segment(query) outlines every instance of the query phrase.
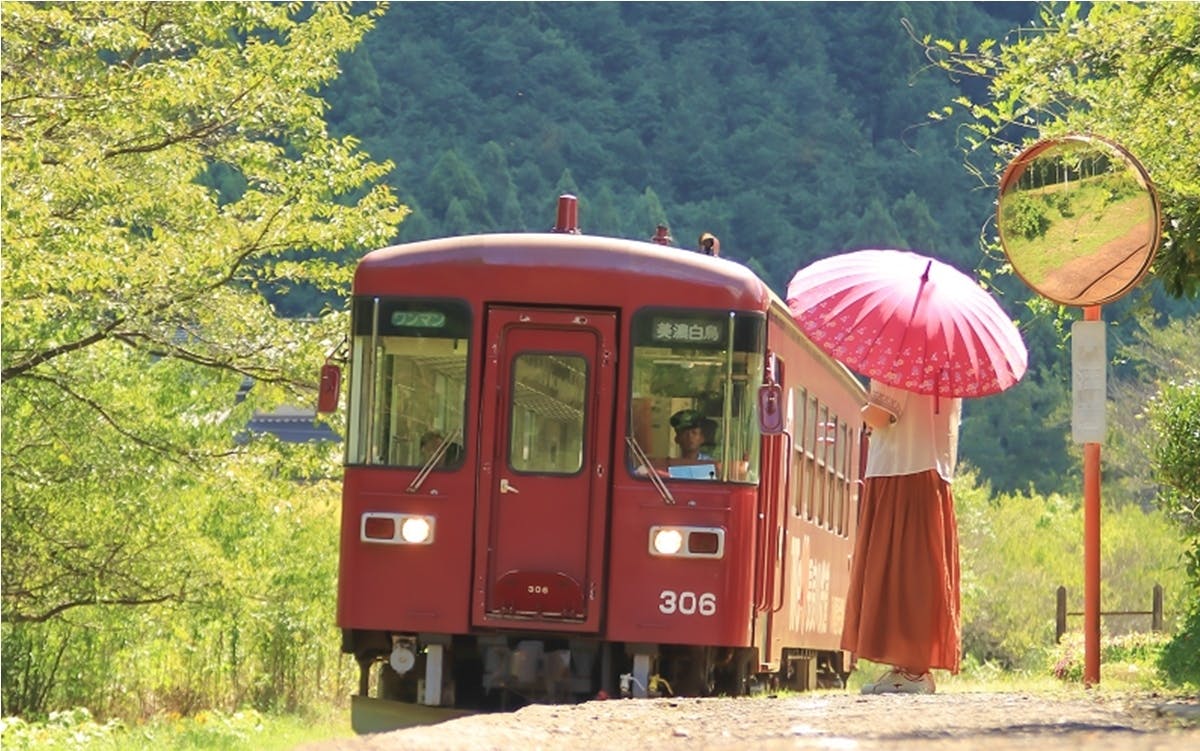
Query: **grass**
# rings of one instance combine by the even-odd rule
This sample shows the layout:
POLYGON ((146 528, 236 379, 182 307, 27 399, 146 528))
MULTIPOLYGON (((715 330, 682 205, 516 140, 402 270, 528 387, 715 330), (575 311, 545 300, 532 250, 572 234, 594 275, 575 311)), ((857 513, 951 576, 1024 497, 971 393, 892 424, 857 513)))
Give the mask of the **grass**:
POLYGON ((1067 266, 1070 262, 1096 253, 1107 243, 1122 237, 1145 224, 1149 233, 1150 204, 1143 195, 1132 195, 1111 203, 1104 202, 1105 189, 1101 186, 1086 186, 1076 189, 1078 194, 1071 216, 1065 216, 1044 196, 1040 196, 1046 203, 1038 205, 1048 223, 1043 233, 1034 238, 1027 238, 1018 233, 1011 233, 1005 240, 1010 253, 1017 262, 1022 275, 1035 285, 1043 282, 1048 275, 1067 266))
MULTIPOLYGON (((1010 692, 1059 693, 1083 690, 1084 638, 1082 632, 1069 632, 1060 643, 1046 650, 1045 654, 1031 659, 1030 664, 1041 663, 1041 667, 1018 670, 1006 669, 994 663, 981 661, 969 654, 964 658, 961 671, 955 676, 943 671, 933 671, 938 693, 993 692, 1010 692)), ((1163 648, 1169 639, 1164 634, 1132 633, 1120 636, 1104 636, 1101 641, 1100 683, 1088 690, 1119 693, 1144 693, 1149 692, 1172 693, 1157 666, 1163 648)), ((852 693, 860 691, 863 684, 871 682, 891 667, 860 659, 848 682, 847 690, 852 693)))
POLYGON ((84 708, 55 713, 44 723, 28 723, 20 719, 6 718, 0 722, 0 745, 7 751, 188 751, 285 751, 310 742, 355 737, 350 727, 348 707, 332 707, 302 714, 263 714, 250 709, 233 713, 201 712, 191 717, 163 716, 131 725, 115 721, 99 723, 84 708))

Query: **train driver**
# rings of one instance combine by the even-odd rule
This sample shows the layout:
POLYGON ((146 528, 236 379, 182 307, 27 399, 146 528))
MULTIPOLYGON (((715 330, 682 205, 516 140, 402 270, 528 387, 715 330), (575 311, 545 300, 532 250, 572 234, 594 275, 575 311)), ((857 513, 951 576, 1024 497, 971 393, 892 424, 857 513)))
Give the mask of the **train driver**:
MULTIPOLYGON (((420 452, 422 465, 428 462, 438 448, 445 440, 443 435, 440 431, 432 430, 422 434, 420 441, 420 452)), ((437 466, 442 467, 457 464, 462 454, 462 447, 456 443, 450 443, 437 466)))
MULTIPOLYGON (((710 452, 715 444, 717 423, 693 408, 677 411, 670 419, 670 424, 674 431, 674 440, 679 448, 679 456, 646 458, 655 473, 663 477, 697 479, 716 479, 720 474, 720 464, 710 452)), ((633 470, 637 476, 646 476, 648 471, 647 465, 640 465, 633 470)))
POLYGON ((680 452, 677 462, 682 464, 706 462, 714 461, 713 456, 703 451, 705 444, 711 443, 716 426, 715 422, 702 415, 699 411, 692 409, 685 409, 677 412, 670 418, 670 423, 675 432, 675 443, 679 446, 680 452))

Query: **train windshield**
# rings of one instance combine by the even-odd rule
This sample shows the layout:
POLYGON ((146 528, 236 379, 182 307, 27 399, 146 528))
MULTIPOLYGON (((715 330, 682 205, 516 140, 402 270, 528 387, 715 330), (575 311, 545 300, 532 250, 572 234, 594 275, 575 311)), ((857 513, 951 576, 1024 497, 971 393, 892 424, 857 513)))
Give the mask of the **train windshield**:
POLYGON ((438 468, 452 468, 462 464, 465 408, 471 321, 468 305, 459 301, 386 298, 356 298, 353 309, 352 376, 347 463, 415 467, 423 466, 432 453, 441 451, 438 468))
POLYGON ((765 316, 751 313, 685 310, 642 310, 633 319, 634 357, 630 406, 631 444, 627 457, 630 470, 641 476, 652 470, 662 477, 683 480, 717 480, 752 483, 758 482, 760 438, 756 414, 756 393, 762 381, 765 334, 765 316))

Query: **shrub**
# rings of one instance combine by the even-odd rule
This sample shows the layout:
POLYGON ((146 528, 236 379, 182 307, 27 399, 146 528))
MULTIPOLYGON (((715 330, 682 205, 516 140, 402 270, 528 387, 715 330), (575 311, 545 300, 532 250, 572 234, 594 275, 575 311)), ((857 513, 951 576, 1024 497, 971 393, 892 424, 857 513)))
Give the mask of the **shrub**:
MULTIPOLYGON (((1147 632, 1125 634, 1113 637, 1101 635, 1100 646, 1101 682, 1112 681, 1148 689, 1160 687, 1162 681, 1158 669, 1160 658, 1171 638, 1166 634, 1147 632)), ((1071 632, 1054 648, 1048 651, 1048 671, 1056 678, 1068 683, 1079 683, 1083 680, 1085 664, 1085 639, 1082 632, 1071 632)))
POLYGON ((1191 607, 1180 628, 1172 639, 1163 649, 1158 663, 1159 668, 1170 683, 1193 688, 1200 688, 1200 596, 1193 598, 1191 607))
POLYGON ((1018 194, 1014 196, 1006 202, 1004 214, 1005 232, 1015 237, 1023 237, 1030 240, 1035 239, 1043 235, 1049 227, 1051 222, 1046 213, 1045 204, 1018 194))

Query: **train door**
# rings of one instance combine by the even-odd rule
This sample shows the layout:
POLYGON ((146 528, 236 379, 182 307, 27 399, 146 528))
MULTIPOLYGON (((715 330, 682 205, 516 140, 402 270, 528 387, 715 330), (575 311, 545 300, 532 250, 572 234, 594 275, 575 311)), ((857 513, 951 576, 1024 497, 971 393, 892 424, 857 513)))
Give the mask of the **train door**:
POLYGON ((535 628, 539 621, 559 630, 598 631, 602 606, 604 555, 615 394, 616 314, 611 312, 546 310, 493 306, 488 310, 480 439, 479 494, 473 621, 476 626, 535 628))

